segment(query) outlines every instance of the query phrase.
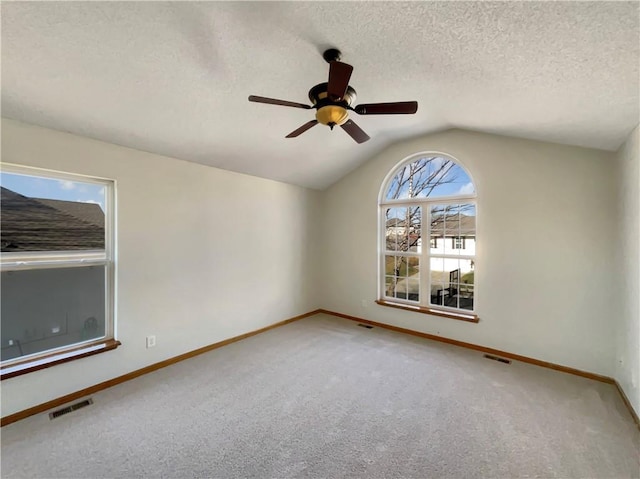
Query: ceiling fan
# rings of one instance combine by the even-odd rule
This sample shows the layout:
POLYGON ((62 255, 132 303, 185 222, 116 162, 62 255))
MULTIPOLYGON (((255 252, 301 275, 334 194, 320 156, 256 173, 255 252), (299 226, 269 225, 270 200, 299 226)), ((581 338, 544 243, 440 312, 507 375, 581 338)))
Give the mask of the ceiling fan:
POLYGON ((329 126, 333 130, 334 126, 338 125, 344 130, 359 144, 371 139, 353 120, 349 119, 349 109, 361 115, 406 114, 415 114, 418 107, 417 101, 362 104, 353 107, 356 97, 356 91, 348 84, 353 70, 353 66, 340 62, 341 52, 336 49, 328 49, 323 53, 323 57, 330 65, 328 82, 318 84, 309 91, 309 98, 313 105, 312 106, 300 103, 251 95, 249 101, 254 102, 308 109, 316 108, 316 118, 306 123, 286 136, 286 138, 295 138, 319 123, 329 126))

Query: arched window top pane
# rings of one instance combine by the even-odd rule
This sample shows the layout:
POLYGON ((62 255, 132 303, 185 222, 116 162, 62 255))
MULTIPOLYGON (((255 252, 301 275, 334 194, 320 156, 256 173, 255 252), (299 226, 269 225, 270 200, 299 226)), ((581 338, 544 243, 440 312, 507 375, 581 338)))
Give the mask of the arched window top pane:
POLYGON ((442 155, 424 155, 399 167, 390 182, 385 195, 386 200, 417 198, 435 198, 450 197, 462 195, 475 195, 475 187, 467 172, 452 159, 442 155))

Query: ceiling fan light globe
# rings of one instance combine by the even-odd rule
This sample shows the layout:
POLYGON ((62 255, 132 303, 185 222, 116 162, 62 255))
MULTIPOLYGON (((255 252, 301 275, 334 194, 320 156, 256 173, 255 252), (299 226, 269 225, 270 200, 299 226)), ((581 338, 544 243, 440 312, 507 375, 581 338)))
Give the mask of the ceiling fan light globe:
POLYGON ((319 123, 326 125, 334 124, 335 125, 341 125, 345 123, 348 119, 348 111, 344 107, 337 105, 328 105, 318 109, 316 113, 316 118, 319 123))

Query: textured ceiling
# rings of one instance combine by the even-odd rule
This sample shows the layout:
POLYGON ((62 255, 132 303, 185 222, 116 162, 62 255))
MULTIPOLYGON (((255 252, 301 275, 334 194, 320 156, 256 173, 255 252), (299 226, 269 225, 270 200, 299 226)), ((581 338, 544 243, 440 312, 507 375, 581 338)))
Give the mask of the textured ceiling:
POLYGON ((639 33, 638 2, 427 2, 423 3, 371 2, 232 2, 6 2, 2 2, 2 116, 195 162, 320 189, 328 186, 393 141, 451 127, 456 127, 611 150, 616 150, 639 119, 639 33), (313 117, 313 111, 249 103, 249 94, 306 102, 309 88, 327 79, 328 67, 320 53, 330 45, 342 49, 344 61, 355 66, 351 84, 358 92, 358 103, 419 100, 416 116, 354 116, 357 122, 373 139, 359 146, 344 131, 318 126, 294 140, 284 136, 313 117))

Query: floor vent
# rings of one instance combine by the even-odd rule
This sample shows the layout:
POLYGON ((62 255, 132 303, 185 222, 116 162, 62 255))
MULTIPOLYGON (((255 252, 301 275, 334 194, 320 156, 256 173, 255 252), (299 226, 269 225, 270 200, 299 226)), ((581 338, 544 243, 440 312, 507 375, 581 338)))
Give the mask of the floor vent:
POLYGON ((54 419, 63 415, 67 414, 76 410, 93 404, 93 400, 90 398, 88 399, 69 406, 50 413, 49 414, 50 419, 54 419))
POLYGON ((508 364, 511 364, 511 360, 495 356, 487 354, 484 355, 485 358, 497 361, 508 364))
POLYGON ((356 325, 364 328, 371 329, 373 328, 373 326, 359 323, 356 325))

